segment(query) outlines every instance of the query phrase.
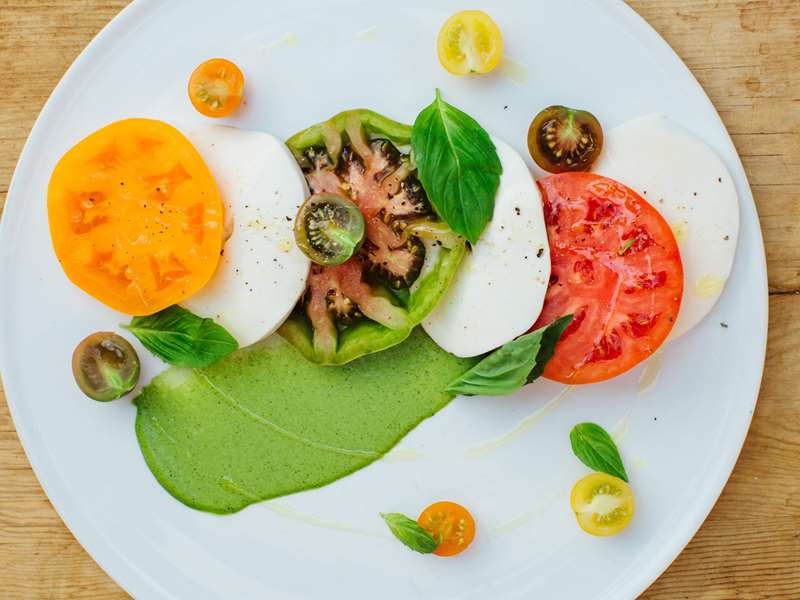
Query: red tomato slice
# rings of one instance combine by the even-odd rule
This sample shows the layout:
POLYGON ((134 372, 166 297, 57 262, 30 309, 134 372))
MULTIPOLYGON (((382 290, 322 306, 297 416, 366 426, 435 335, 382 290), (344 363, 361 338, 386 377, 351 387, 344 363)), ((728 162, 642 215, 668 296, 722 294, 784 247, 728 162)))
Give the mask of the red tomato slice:
POLYGON ((683 269, 676 241, 670 227, 656 210, 632 190, 616 181, 590 173, 565 173, 548 177, 537 182, 543 194, 545 218, 551 251, 552 267, 550 282, 542 312, 533 328, 539 328, 566 314, 574 314, 574 319, 564 332, 544 372, 545 377, 564 383, 583 384, 605 380, 625 372, 652 354, 666 339, 678 315, 683 291, 683 269))

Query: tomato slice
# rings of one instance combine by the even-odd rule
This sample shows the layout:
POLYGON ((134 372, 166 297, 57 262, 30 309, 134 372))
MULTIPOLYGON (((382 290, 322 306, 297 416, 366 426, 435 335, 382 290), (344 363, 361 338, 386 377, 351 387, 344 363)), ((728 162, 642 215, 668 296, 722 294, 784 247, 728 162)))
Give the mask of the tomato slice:
POLYGON ((441 556, 452 556, 463 552, 473 541, 475 534, 475 523, 471 514, 462 506, 454 502, 440 501, 429 506, 419 515, 418 524, 432 535, 439 544, 433 554, 441 556))
POLYGON ((63 269, 73 283, 109 307, 130 315, 148 315, 184 300, 206 284, 216 269, 222 248, 223 206, 215 183, 204 161, 188 140, 176 129, 160 120, 130 119, 108 125, 81 141, 61 158, 52 174, 48 190, 48 217, 53 247, 63 269))
POLYGON ((625 372, 652 354, 666 339, 678 315, 683 291, 683 271, 678 247, 671 228, 655 209, 633 191, 619 182, 592 173, 563 173, 540 180, 552 263, 550 283, 542 312, 533 328, 539 328, 566 314, 574 314, 574 319, 562 335, 554 354, 544 370, 544 376, 563 383, 582 384, 605 380, 625 372))
POLYGON ((633 517, 635 510, 634 496, 628 484, 619 478, 603 473, 593 473, 578 481, 572 489, 570 501, 580 527, 589 534, 597 536, 608 536, 617 534, 627 527, 633 517))
POLYGON ((189 81, 188 91, 191 102, 197 111, 206 116, 216 118, 228 116, 237 110, 241 103, 244 89, 244 77, 237 65, 226 59, 216 58, 205 61, 194 70, 189 81))

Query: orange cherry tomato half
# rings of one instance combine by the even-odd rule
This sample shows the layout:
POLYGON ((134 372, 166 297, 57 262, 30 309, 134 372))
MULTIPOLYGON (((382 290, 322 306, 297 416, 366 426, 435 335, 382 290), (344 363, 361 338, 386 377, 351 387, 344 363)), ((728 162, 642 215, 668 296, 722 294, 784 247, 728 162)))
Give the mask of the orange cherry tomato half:
POLYGON ((433 536, 439 545, 433 553, 439 556, 454 556, 464 551, 473 541, 475 534, 475 523, 471 514, 462 506, 453 502, 444 501, 434 503, 423 510, 417 521, 420 526, 433 536))
POLYGON ((48 187, 48 212, 51 237, 56 256, 69 279, 77 286, 109 307, 129 315, 148 315, 184 300, 204 286, 212 276, 219 261, 222 244, 224 210, 217 187, 204 161, 192 145, 177 129, 161 121, 145 119, 129 119, 113 123, 88 136, 65 154, 55 167, 48 187))
POLYGON ((205 61, 195 69, 190 78, 188 88, 189 97, 196 110, 207 117, 218 118, 228 116, 237 110, 241 103, 244 89, 244 77, 240 69, 232 61, 216 58, 205 61))

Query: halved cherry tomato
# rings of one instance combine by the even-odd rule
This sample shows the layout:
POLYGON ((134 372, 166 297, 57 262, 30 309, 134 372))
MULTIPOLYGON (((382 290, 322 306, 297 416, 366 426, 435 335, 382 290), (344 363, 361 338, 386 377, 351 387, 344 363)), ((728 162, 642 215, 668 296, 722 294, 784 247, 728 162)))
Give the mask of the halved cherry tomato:
POLYGON ((590 173, 563 173, 540 180, 552 263, 550 283, 542 312, 533 328, 539 328, 564 315, 573 314, 574 318, 562 335, 552 358, 545 367, 544 376, 563 383, 582 384, 605 380, 625 372, 652 354, 663 343, 673 326, 679 310, 683 291, 683 270, 678 248, 672 230, 658 212, 636 193, 619 182, 590 173))
POLYGON ((440 30, 437 41, 437 50, 440 62, 445 69, 455 75, 480 74, 488 73, 498 66, 503 54, 503 40, 499 28, 489 15, 480 10, 466 10, 455 14, 448 19, 440 30))
POLYGON ((572 489, 570 500, 572 508, 580 526, 586 532, 596 536, 608 536, 617 534, 627 527, 633 517, 635 510, 635 504, 632 492, 628 484, 624 481, 608 474, 598 472, 589 475, 578 481, 572 489))
POLYGON ((462 506, 452 502, 443 501, 434 503, 428 507, 419 515, 418 524, 432 535, 439 544, 433 554, 441 556, 452 556, 463 552, 473 541, 475 534, 475 523, 471 514, 462 506))
POLYGON ((111 124, 88 136, 65 154, 54 169, 48 189, 48 209, 51 238, 58 260, 71 282, 114 310, 133 315, 148 315, 184 300, 206 284, 216 269, 222 248, 223 206, 215 183, 204 161, 188 140, 176 129, 160 120, 130 119, 111 124))
POLYGON ((105 402, 119 398, 133 390, 138 381, 140 373, 140 363, 136 351, 126 339, 112 332, 97 332, 83 339, 73 352, 72 367, 74 377, 81 391, 94 400, 105 402))
POLYGON ((190 78, 188 88, 189 97, 194 107, 203 115, 214 118, 226 117, 236 111, 241 104, 244 87, 244 77, 239 67, 229 60, 216 58, 205 61, 195 69, 190 78))
POLYGON ((572 109, 564 106, 550 106, 537 114, 529 128, 527 141, 530 154, 539 167, 551 173, 582 171, 588 171, 602 150, 604 137, 602 128, 598 120, 588 111, 572 109))

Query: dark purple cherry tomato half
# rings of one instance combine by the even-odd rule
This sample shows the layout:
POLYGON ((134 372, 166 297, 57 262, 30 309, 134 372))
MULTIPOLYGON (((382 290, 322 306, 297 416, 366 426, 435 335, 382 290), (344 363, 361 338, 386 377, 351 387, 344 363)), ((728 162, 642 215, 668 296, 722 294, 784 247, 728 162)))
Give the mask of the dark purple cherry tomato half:
POLYGON ((529 128, 527 141, 530 154, 537 165, 546 171, 552 173, 587 171, 598 157, 603 147, 603 130, 597 119, 588 111, 572 109, 564 106, 551 106, 540 112, 534 119, 529 128))
POLYGON ((94 400, 106 402, 116 399, 132 391, 138 382, 140 371, 139 359, 135 350, 127 340, 112 332, 97 332, 83 339, 72 354, 72 370, 77 384, 83 393, 94 400))

